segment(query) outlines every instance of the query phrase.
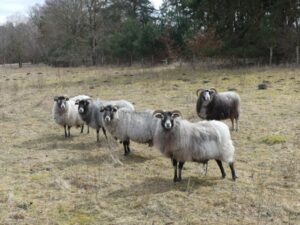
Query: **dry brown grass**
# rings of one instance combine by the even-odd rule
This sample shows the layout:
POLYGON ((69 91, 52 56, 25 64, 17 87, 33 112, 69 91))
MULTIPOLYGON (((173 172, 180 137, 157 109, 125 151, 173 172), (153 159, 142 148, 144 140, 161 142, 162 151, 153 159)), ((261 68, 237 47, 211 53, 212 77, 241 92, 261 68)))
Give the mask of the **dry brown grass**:
POLYGON ((300 128, 299 124, 300 112, 300 70, 295 68, 258 68, 229 70, 223 69, 216 70, 163 67, 143 69, 139 68, 72 68, 26 67, 22 69, 6 66, 0 68, 0 86, 1 90, 0 115, 1 126, 0 143, 0 224, 156 224, 300 224, 300 181, 299 161, 300 157, 299 140, 300 128), (132 144, 132 153, 127 157, 123 156, 122 146, 110 140, 111 149, 101 134, 100 144, 95 143, 95 132, 80 135, 79 130, 71 129, 72 139, 64 139, 63 129, 52 122, 51 111, 54 96, 60 93, 69 95, 86 94, 107 99, 125 98, 135 103, 137 109, 180 109, 186 119, 194 121, 199 120, 195 114, 196 88, 212 86, 223 92, 229 88, 236 88, 242 99, 242 112, 239 132, 232 133, 236 149, 236 169, 239 177, 236 182, 231 181, 229 167, 225 165, 228 177, 222 181, 216 163, 210 161, 207 176, 203 175, 202 166, 195 163, 186 163, 183 173, 183 181, 179 184, 173 184, 172 179, 173 170, 169 159, 163 158, 159 152, 144 145, 132 144), (257 84, 265 80, 270 82, 268 90, 257 90, 257 84), (113 161, 111 155, 121 161, 122 165, 113 161))

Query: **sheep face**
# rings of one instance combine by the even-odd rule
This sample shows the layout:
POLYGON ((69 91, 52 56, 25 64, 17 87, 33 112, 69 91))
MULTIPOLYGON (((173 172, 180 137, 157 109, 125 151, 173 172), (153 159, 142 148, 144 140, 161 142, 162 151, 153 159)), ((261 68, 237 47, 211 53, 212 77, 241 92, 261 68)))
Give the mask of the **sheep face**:
POLYGON ((59 109, 63 111, 66 109, 67 103, 66 103, 69 99, 68 97, 60 96, 56 96, 55 98, 54 96, 54 101, 56 102, 59 109))
POLYGON ((202 101, 204 105, 206 105, 212 100, 213 96, 215 93, 216 92, 210 89, 205 89, 207 90, 202 90, 200 93, 199 97, 201 101, 202 101))
POLYGON ((78 110, 79 114, 83 115, 84 114, 88 111, 89 103, 91 103, 87 100, 79 100, 81 101, 76 101, 75 105, 78 105, 78 110))
POLYGON ((102 107, 100 108, 100 112, 104 113, 103 114, 103 118, 106 123, 107 123, 111 122, 114 118, 115 114, 116 113, 118 109, 117 106, 108 105, 104 107, 102 107))
POLYGON ((165 131, 170 131, 174 126, 174 119, 181 116, 181 114, 180 112, 176 110, 177 111, 166 111, 156 110, 153 114, 155 117, 161 119, 161 125, 165 131))

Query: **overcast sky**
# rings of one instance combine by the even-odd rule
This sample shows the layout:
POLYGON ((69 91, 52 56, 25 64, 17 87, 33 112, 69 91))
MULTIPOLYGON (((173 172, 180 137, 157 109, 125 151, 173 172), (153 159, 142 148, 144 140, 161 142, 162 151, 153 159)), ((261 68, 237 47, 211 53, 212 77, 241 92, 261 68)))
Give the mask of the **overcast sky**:
MULTIPOLYGON (((31 6, 33 6, 38 3, 39 4, 44 4, 45 0, 0 0, 0 24, 6 23, 7 17, 11 16, 15 14, 20 14, 27 15, 28 11, 31 6)), ((159 8, 159 7, 162 2, 162 0, 152 0, 150 1, 154 4, 155 8, 159 8)))

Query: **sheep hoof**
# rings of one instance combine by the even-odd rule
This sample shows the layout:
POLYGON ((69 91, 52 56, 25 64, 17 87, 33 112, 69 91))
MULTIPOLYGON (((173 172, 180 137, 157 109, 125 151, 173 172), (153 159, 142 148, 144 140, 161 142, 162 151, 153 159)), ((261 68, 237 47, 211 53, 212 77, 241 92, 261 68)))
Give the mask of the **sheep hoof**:
POLYGON ((181 182, 181 178, 175 177, 174 177, 173 181, 174 183, 179 182, 181 182))

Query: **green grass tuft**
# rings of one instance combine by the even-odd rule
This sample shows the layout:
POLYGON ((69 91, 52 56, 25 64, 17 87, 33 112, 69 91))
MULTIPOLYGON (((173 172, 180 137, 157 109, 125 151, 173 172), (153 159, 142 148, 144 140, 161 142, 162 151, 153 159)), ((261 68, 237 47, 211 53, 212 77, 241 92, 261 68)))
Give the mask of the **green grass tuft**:
POLYGON ((283 135, 268 135, 270 136, 266 136, 261 139, 261 142, 266 144, 271 145, 277 144, 284 143, 287 141, 287 137, 283 135))

